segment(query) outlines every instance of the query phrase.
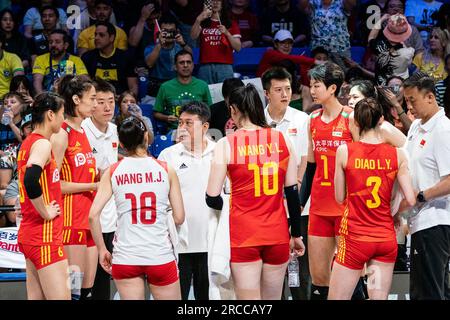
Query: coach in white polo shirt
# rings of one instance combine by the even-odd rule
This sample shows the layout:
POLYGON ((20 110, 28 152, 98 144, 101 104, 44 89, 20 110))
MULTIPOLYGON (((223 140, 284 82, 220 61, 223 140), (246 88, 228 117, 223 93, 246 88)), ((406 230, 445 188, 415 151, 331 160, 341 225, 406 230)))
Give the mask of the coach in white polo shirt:
POLYGON ((416 119, 410 127, 405 147, 408 152, 410 159, 409 165, 413 180, 413 185, 417 191, 416 205, 411 211, 408 221, 411 234, 410 300, 438 299, 443 300, 450 300, 449 276, 448 278, 450 253, 450 121, 445 115, 443 108, 439 108, 435 96, 434 80, 422 72, 415 74, 404 82, 404 93, 409 109, 416 119))
POLYGON ((193 281, 194 295, 196 300, 208 300, 209 296, 208 261, 208 225, 210 210, 205 203, 205 196, 213 152, 215 143, 205 137, 209 127, 210 113, 209 107, 205 103, 193 101, 182 106, 179 117, 177 134, 180 142, 162 151, 158 159, 165 161, 175 169, 179 179, 182 193, 188 231, 188 247, 178 247, 179 257, 178 264, 182 299, 187 301, 189 294, 192 279, 193 281))
MULTIPOLYGON (((116 125, 111 122, 114 114, 115 102, 115 90, 113 86, 107 82, 102 80, 97 80, 95 84, 96 92, 97 105, 90 118, 85 119, 81 125, 84 130, 91 145, 98 169, 100 174, 111 165, 118 161, 118 147, 119 143, 116 125)), ((112 196, 102 212, 100 218, 103 236, 106 245, 109 251, 112 252, 114 233, 116 229, 117 215, 115 203, 112 196)), ((94 300, 110 300, 110 275, 104 271, 102 267, 98 264, 94 285, 92 289, 92 295, 94 300)))
MULTIPOLYGON (((272 127, 281 131, 292 143, 298 168, 297 173, 297 180, 300 185, 306 168, 307 161, 308 141, 307 125, 309 116, 306 113, 290 107, 289 105, 292 95, 292 90, 291 85, 292 81, 291 74, 283 68, 277 67, 266 70, 262 76, 262 82, 266 98, 268 99, 269 104, 264 110, 267 123, 272 127)), ((310 290, 310 280, 308 260, 307 251, 304 256, 298 258, 301 267, 300 274, 300 288, 291 288, 291 293, 294 300, 309 300, 310 290)), ((303 242, 307 243, 307 236, 308 216, 302 215, 301 221, 303 242)))

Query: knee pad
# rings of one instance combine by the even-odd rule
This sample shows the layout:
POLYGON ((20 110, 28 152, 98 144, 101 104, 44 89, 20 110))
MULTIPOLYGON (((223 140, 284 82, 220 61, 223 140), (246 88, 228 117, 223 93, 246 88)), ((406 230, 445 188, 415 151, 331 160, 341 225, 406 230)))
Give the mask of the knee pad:
POLYGON ((84 274, 85 273, 81 272, 72 271, 70 274, 71 292, 72 301, 73 300, 80 300, 82 283, 83 281, 84 274))

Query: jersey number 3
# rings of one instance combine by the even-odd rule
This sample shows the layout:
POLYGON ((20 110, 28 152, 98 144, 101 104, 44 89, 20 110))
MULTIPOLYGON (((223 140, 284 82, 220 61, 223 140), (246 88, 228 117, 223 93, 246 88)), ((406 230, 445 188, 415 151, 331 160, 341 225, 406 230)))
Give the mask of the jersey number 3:
POLYGON ((372 199, 368 200, 366 200, 366 206, 370 209, 378 208, 381 204, 381 200, 378 193, 382 182, 381 178, 377 176, 371 176, 367 178, 366 182, 366 186, 369 187, 373 186, 371 193, 373 200, 372 199))
POLYGON ((139 206, 140 216, 140 223, 145 224, 154 224, 156 221, 156 197, 155 193, 151 192, 145 192, 140 195, 139 201, 139 205, 138 205, 136 196, 131 193, 126 193, 125 198, 131 200, 132 214, 132 224, 138 224, 137 213, 137 209, 139 206), (150 199, 150 204, 147 204, 147 199, 150 199), (150 213, 150 217, 148 217, 148 212, 150 213))

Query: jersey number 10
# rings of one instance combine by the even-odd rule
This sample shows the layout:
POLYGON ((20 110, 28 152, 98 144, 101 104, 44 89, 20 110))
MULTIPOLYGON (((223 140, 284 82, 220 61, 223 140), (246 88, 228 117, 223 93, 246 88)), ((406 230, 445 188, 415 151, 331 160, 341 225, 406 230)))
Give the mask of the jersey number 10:
POLYGON ((132 224, 138 224, 137 217, 137 208, 139 207, 140 215, 140 223, 145 224, 154 224, 156 221, 156 196, 154 192, 145 192, 140 195, 139 201, 139 205, 138 207, 137 200, 135 195, 131 193, 126 193, 125 198, 131 200, 132 214, 132 224), (147 205, 147 199, 150 199, 150 205, 147 205), (150 218, 148 218, 147 213, 150 212, 150 218))
POLYGON ((247 165, 249 170, 254 172, 254 197, 261 197, 261 174, 263 179, 263 193, 268 196, 276 194, 278 191, 278 164, 274 162, 268 162, 263 164, 262 171, 260 167, 256 164, 252 163, 247 165), (272 187, 270 187, 269 182, 269 176, 272 176, 273 180, 272 187), (272 174, 268 173, 271 168, 272 170, 272 174))

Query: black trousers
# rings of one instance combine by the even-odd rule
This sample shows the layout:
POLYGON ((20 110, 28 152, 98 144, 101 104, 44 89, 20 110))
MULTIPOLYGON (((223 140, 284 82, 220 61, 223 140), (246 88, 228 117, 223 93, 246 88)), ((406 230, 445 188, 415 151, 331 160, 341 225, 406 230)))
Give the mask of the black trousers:
POLYGON ((179 254, 179 259, 178 263, 180 283, 182 299, 184 300, 188 300, 192 279, 193 281, 194 296, 196 300, 209 300, 209 290, 208 267, 208 254, 204 251, 199 253, 189 253, 179 254))
POLYGON ((450 226, 446 225, 439 225, 434 227, 416 232, 411 237, 411 259, 410 282, 410 300, 450 300, 449 275, 450 243, 450 226))
MULTIPOLYGON (((309 269, 308 250, 307 245, 308 237, 307 233, 308 227, 309 216, 301 216, 301 235, 303 238, 303 242, 306 247, 305 254, 302 256, 297 258, 299 263, 299 273, 300 287, 289 287, 293 300, 310 300, 311 288, 311 278, 309 269)), ((288 298, 284 296, 284 289, 283 287, 282 298, 284 300, 288 298)))
MULTIPOLYGON (((110 300, 110 285, 111 277, 108 273, 104 271, 100 264, 98 264, 94 283, 92 291, 93 300, 110 300)), ((103 233, 103 237, 106 247, 111 254, 113 249, 113 244, 112 244, 114 236, 114 232, 109 233, 103 233)))

